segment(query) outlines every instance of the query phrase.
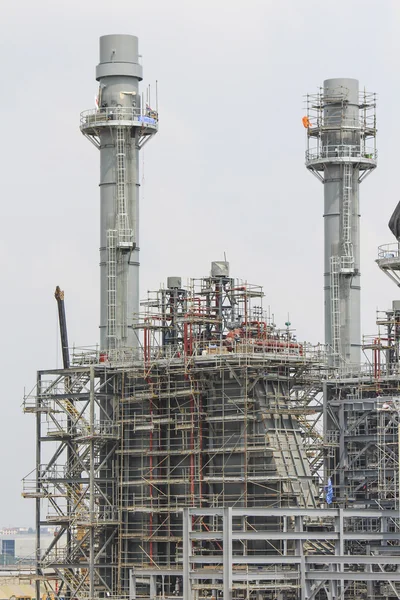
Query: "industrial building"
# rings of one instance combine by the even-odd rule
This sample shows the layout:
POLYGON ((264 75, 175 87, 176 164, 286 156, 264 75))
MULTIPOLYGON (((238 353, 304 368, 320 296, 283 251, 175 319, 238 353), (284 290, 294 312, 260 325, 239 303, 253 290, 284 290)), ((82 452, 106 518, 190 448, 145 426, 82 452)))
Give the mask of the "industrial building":
MULTIPOLYGON (((142 75, 136 36, 112 35, 100 37, 100 61, 95 74, 99 85, 96 108, 81 113, 80 130, 100 152, 101 260, 101 336, 99 350, 72 352, 68 346, 63 293, 57 289, 64 368, 38 371, 36 386, 24 399, 24 409, 36 419, 36 466, 24 482, 23 495, 36 501, 37 560, 35 578, 37 600, 44 582, 61 598, 91 599, 111 597, 142 598, 306 600, 390 600, 400 597, 400 521, 399 416, 400 302, 378 318, 379 331, 371 341, 360 336, 360 298, 359 185, 377 165, 375 95, 361 92, 355 79, 328 79, 316 95, 307 96, 307 114, 303 119, 307 136, 306 166, 324 184, 325 258, 325 344, 302 344, 288 322, 278 328, 263 305, 263 288, 235 279, 226 260, 212 262, 209 274, 184 284, 179 276, 167 274, 164 286, 139 299, 139 151, 158 131, 158 107, 139 88, 142 75), (53 541, 43 548, 40 526, 57 526, 53 541)), ((393 280, 400 274, 399 241, 379 249, 378 264, 393 280)))

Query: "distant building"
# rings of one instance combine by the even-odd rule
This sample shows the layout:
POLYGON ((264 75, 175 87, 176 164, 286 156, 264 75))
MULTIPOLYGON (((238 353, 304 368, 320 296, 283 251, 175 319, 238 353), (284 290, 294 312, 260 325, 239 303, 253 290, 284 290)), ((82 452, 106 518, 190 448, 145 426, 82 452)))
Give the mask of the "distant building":
POLYGON ((15 557, 15 540, 13 539, 3 539, 2 542, 2 554, 8 556, 15 557))

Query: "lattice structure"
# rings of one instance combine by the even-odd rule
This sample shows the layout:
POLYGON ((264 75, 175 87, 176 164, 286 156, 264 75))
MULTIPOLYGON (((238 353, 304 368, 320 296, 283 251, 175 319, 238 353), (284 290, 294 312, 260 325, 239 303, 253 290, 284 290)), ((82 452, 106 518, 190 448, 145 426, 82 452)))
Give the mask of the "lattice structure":
MULTIPOLYGON (((184 570, 176 570, 175 576, 183 588, 183 598, 204 599, 213 596, 231 600, 253 598, 308 600, 333 598, 347 600, 362 598, 398 598, 400 591, 400 574, 397 568, 400 548, 398 539, 399 517, 390 511, 365 510, 363 515, 355 509, 253 509, 228 508, 224 509, 186 509, 184 519, 184 570), (269 539, 269 550, 267 554, 248 551, 251 543, 269 539), (381 542, 385 531, 385 543, 381 542)), ((155 569, 142 573, 153 580, 152 588, 158 591, 155 569)))
MULTIPOLYGON (((61 593, 81 598, 128 593, 132 570, 149 568, 174 569, 183 562, 182 516, 184 507, 317 507, 323 454, 320 426, 321 410, 321 371, 326 367, 323 348, 300 344, 288 327, 280 331, 263 313, 261 288, 231 279, 226 273, 191 282, 189 286, 159 290, 148 298, 136 332, 142 343, 139 351, 118 349, 96 354, 76 354, 70 370, 40 372, 34 392, 25 400, 25 411, 36 413, 38 436, 36 475, 25 480, 24 495, 36 498, 38 531, 42 522, 56 524, 59 529, 51 548, 41 548, 38 535, 38 579, 59 576, 62 581, 61 593), (47 446, 53 452, 45 465, 42 457, 48 455, 47 446)), ((172 595, 177 581, 172 577, 163 581, 167 592, 172 595)), ((138 593, 149 596, 147 584, 138 583, 138 593)), ((254 551, 268 550, 268 542, 254 545, 254 551)))
POLYGON ((77 597, 94 596, 94 588, 112 589, 114 580, 113 568, 109 564, 112 553, 111 541, 115 536, 119 521, 115 458, 119 437, 115 403, 118 396, 118 380, 111 371, 106 371, 103 366, 74 366, 67 370, 39 371, 36 387, 24 400, 24 410, 36 416, 37 439, 36 470, 24 480, 23 496, 36 499, 37 533, 37 585, 43 579, 54 580, 54 575, 61 580, 60 593, 77 597), (57 533, 48 548, 41 548, 40 525, 57 525, 57 533))
POLYGON ((400 403, 399 350, 400 346, 400 304, 395 300, 392 309, 377 315, 378 333, 374 336, 365 337, 363 347, 368 362, 363 369, 352 370, 345 368, 337 372, 336 377, 327 381, 325 408, 326 438, 329 449, 327 454, 326 471, 335 481, 337 500, 345 506, 353 505, 390 508, 394 509, 399 506, 399 446, 400 434, 399 425, 400 403))

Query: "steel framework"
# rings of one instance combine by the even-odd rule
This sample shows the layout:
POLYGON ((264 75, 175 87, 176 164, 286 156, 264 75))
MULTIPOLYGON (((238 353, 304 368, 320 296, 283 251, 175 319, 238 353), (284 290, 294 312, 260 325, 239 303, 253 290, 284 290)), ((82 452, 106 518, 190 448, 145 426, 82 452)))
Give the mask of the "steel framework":
POLYGON ((366 359, 362 369, 341 368, 336 371, 335 376, 326 380, 324 395, 324 425, 326 450, 326 474, 332 477, 336 491, 336 500, 344 506, 351 505, 390 508, 394 509, 399 507, 399 453, 400 431, 399 427, 400 403, 400 371, 399 367, 400 347, 400 303, 394 300, 392 309, 377 314, 378 332, 372 336, 364 336, 363 348, 366 359))
MULTIPOLYGON (((399 571, 400 483, 399 473, 400 303, 377 320, 383 332, 364 342, 363 351, 372 354, 366 369, 350 367, 359 356, 359 313, 358 184, 376 165, 375 96, 366 94, 360 99, 356 80, 328 80, 317 97, 308 97, 306 166, 324 182, 327 224, 325 267, 328 358, 324 347, 299 342, 289 324, 279 330, 263 307, 263 288, 231 278, 226 261, 212 263, 210 275, 183 285, 180 277, 169 277, 165 288, 150 293, 140 306, 138 292, 138 150, 158 131, 158 115, 138 92, 142 74, 136 38, 132 36, 102 36, 100 46, 98 107, 81 115, 81 130, 101 152, 101 350, 62 351, 72 359, 64 369, 38 371, 36 386, 24 399, 24 411, 36 415, 36 465, 24 482, 23 495, 36 501, 36 600, 40 600, 43 581, 57 596, 73 600, 107 598, 162 598, 243 600, 390 600, 400 597, 399 571), (58 528, 49 547, 42 547, 41 528, 50 524, 58 528)), ((396 283, 400 269, 398 245, 380 248, 378 264, 396 283)))
MULTIPOLYGON (((71 597, 85 598, 128 593, 132 569, 147 568, 174 569, 183 562, 182 514, 185 507, 317 507, 323 455, 319 424, 322 417, 321 372, 326 366, 323 348, 299 343, 288 327, 280 331, 267 319, 262 308, 262 289, 230 278, 226 273, 192 281, 188 287, 165 288, 149 296, 136 330, 142 346, 137 350, 115 350, 73 354, 70 369, 39 372, 36 388, 25 399, 25 411, 35 413, 37 425, 36 471, 24 481, 24 496, 36 498, 37 538, 37 581, 58 576, 62 583, 58 592, 71 597), (58 532, 49 548, 40 547, 40 525, 57 524, 58 532)), ((173 595, 176 577, 164 580, 165 591, 173 595)), ((146 582, 138 584, 138 593, 148 597, 150 590, 146 582)), ((268 551, 268 542, 253 548, 268 551)))
MULTIPOLYGON (((240 598, 292 598, 302 600, 333 598, 400 597, 400 573, 398 569, 400 556, 399 535, 399 515, 394 515, 392 511, 341 509, 252 509, 227 508, 223 509, 185 509, 184 522, 184 568, 175 575, 182 578, 183 597, 196 599, 222 596, 224 600, 240 598), (249 543, 268 540, 268 553, 249 552, 249 543), (268 524, 265 528, 254 525, 255 520, 268 524), (204 530, 204 522, 211 526, 204 530)), ((142 574, 151 578, 157 578, 154 569, 142 574)), ((157 583, 153 581, 152 586, 157 589, 157 583)))

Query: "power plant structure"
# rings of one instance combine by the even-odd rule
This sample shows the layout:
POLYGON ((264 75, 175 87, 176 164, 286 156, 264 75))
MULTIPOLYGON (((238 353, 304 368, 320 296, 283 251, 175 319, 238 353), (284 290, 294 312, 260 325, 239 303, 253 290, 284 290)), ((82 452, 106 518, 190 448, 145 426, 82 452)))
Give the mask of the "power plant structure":
MULTIPOLYGON (((279 329, 263 305, 263 288, 234 278, 227 261, 213 261, 209 275, 183 283, 180 276, 168 276, 164 285, 139 302, 139 150, 159 130, 158 106, 152 108, 149 92, 145 99, 138 88, 142 77, 137 38, 128 34, 100 37, 100 61, 95 75, 100 85, 95 109, 81 113, 81 131, 100 151, 100 216, 101 326, 100 347, 90 351, 69 349, 63 291, 56 288, 64 368, 38 371, 36 384, 24 400, 24 410, 36 418, 36 465, 23 482, 23 496, 35 499, 36 515, 36 591, 40 600, 43 582, 54 597, 74 600, 103 598, 208 600, 392 600, 400 597, 400 427, 400 302, 378 317, 377 335, 361 339, 360 314, 359 182, 376 166, 375 94, 359 93, 356 79, 329 79, 317 95, 308 98, 306 166, 325 183, 325 260, 326 344, 311 345, 298 339, 289 322, 279 329), (40 528, 55 525, 55 536, 48 548, 42 546, 40 528), (360 347, 369 361, 361 365, 360 347)), ((397 243, 379 248, 378 265, 395 280, 400 271, 399 230, 396 210, 391 222, 397 243)))
POLYGON ((325 81, 322 89, 316 94, 307 96, 307 142, 306 167, 324 183, 324 268, 325 320, 325 343, 331 347, 331 362, 336 365, 343 361, 360 365, 361 331, 360 304, 360 221, 359 184, 377 166, 376 135, 376 95, 364 92, 360 95, 358 81, 354 79, 330 79, 325 81))

